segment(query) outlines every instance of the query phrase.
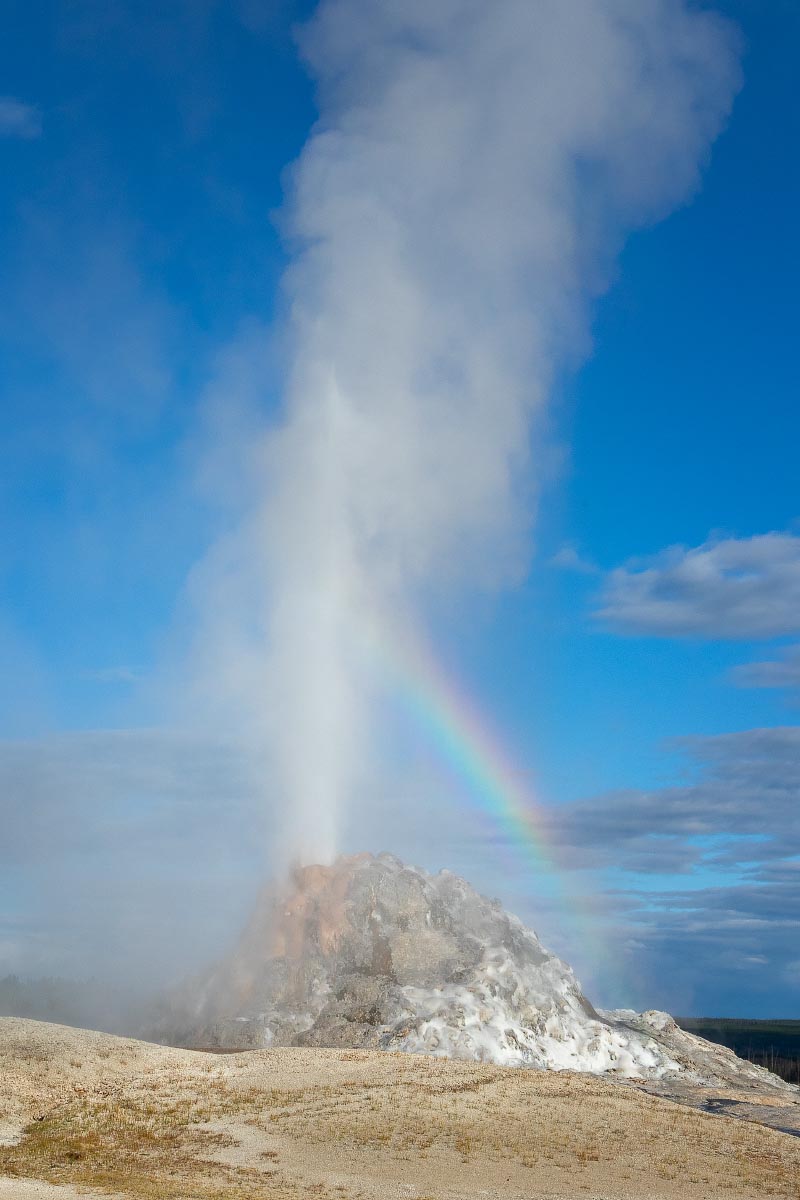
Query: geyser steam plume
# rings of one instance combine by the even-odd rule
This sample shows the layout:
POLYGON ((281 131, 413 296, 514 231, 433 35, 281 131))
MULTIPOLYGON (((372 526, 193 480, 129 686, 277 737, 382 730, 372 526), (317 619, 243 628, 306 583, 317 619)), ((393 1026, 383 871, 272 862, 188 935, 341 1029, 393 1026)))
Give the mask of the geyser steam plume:
POLYGON ((726 22, 681 0, 323 0, 300 43, 319 85, 320 118, 293 170, 286 220, 298 252, 286 280, 291 354, 282 426, 269 435, 258 537, 247 546, 265 567, 268 659, 257 697, 277 774, 270 779, 286 812, 285 853, 307 860, 329 861, 335 849, 338 818, 370 741, 369 641, 422 623, 433 594, 512 580, 523 566, 537 482, 533 450, 554 376, 587 349, 587 303, 604 288, 625 232, 659 219, 696 189, 700 165, 727 114, 738 79, 735 39, 726 22))

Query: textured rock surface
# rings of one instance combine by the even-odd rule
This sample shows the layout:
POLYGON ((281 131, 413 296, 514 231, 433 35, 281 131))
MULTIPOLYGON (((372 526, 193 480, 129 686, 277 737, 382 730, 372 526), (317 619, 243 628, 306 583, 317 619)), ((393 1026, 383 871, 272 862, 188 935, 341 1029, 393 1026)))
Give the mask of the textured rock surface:
POLYGON ((444 871, 433 877, 388 855, 342 858, 334 866, 297 869, 286 891, 264 894, 234 953, 207 976, 186 988, 159 1029, 160 1037, 186 1045, 234 1049, 289 1045, 392 1049, 521 1066, 603 1072, 643 1079, 684 1078, 705 1082, 789 1086, 723 1049, 679 1029, 666 1013, 597 1012, 583 994, 571 968, 543 948, 536 935, 496 903, 477 894, 463 879, 444 871))

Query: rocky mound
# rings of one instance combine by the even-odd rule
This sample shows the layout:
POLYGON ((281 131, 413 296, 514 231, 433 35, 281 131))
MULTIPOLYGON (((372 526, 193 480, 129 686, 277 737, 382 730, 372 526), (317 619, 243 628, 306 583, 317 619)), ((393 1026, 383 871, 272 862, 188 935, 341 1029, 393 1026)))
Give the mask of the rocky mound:
POLYGON ((571 968, 544 948, 533 931, 447 870, 432 876, 387 854, 341 859, 331 867, 314 866, 295 870, 287 890, 265 893, 233 954, 175 998, 158 1032, 162 1040, 203 1048, 236 1049, 283 1045, 371 1048, 416 1052, 509 1065, 612 1073, 633 1078, 659 1079, 679 1076, 699 1082, 787 1086, 764 1070, 739 1060, 733 1053, 684 1032, 665 1013, 598 1012, 584 996, 571 968))

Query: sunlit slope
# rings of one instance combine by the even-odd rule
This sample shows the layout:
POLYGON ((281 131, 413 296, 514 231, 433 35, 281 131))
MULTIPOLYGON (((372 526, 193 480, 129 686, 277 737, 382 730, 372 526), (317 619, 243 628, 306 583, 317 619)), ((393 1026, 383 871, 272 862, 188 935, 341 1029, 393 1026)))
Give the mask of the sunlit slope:
POLYGON ((0 1150, 0 1179, 40 1179, 63 1185, 97 1187, 128 1197, 194 1200, 271 1200, 418 1197, 467 1200, 487 1194, 512 1197, 567 1196, 682 1198, 793 1196, 800 1173, 800 1141, 744 1122, 709 1116, 591 1076, 510 1069, 418 1055, 292 1048, 219 1056, 179 1051, 43 1023, 0 1020, 0 1099, 7 1143, 0 1150))

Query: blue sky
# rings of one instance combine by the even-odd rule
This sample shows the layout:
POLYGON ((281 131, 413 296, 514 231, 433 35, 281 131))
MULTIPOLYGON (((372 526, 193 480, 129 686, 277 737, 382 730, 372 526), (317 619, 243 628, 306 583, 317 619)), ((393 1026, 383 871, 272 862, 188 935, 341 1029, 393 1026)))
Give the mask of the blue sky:
MULTIPOLYGON (((0 897, 0 969, 63 967, 77 930, 91 917, 96 949, 115 941, 99 906, 141 932, 168 905, 175 917, 159 943, 164 959, 200 913, 210 933, 197 952, 223 940, 250 900, 258 875, 252 796, 225 768, 195 774, 196 799, 187 798, 185 761, 171 743, 160 772, 136 764, 136 748, 156 762, 171 722, 164 678, 175 680, 190 573, 241 503, 200 466, 216 379, 233 371, 242 348, 262 356, 243 384, 245 413, 273 420, 280 402, 280 351, 272 341, 283 307, 279 283, 293 249, 280 213, 288 164, 299 155, 315 116, 313 88, 297 56, 291 29, 313 6, 299 3, 72 4, 11 2, 0 53, 0 404, 4 430, 0 498, 0 757, 9 832, 0 897), (74 902, 61 928, 46 924, 44 881, 74 902), (151 899, 137 916, 129 913, 146 861, 151 899), (193 868, 210 839, 218 851, 201 882, 193 868), (239 831, 219 833, 231 813, 239 831), (44 836, 50 824, 75 836, 44 836)), ((595 304, 590 357, 559 380, 530 574, 517 588, 465 603, 441 652, 487 713, 553 813, 551 834, 568 878, 605 896, 602 936, 622 946, 613 969, 584 960, 522 866, 483 846, 477 827, 447 842, 447 814, 458 807, 458 788, 420 751, 419 776, 441 799, 446 863, 433 860, 428 835, 398 832, 397 850, 433 868, 453 865, 528 917, 594 980, 601 1000, 710 1013, 798 1016, 800 676, 800 534, 796 460, 800 434, 796 356, 800 105, 795 80, 800 14, 793 2, 733 0, 715 7, 738 22, 744 37, 744 84, 691 203, 627 240, 608 290, 595 304)), ((384 834, 374 816, 360 827, 369 847, 384 834)))

